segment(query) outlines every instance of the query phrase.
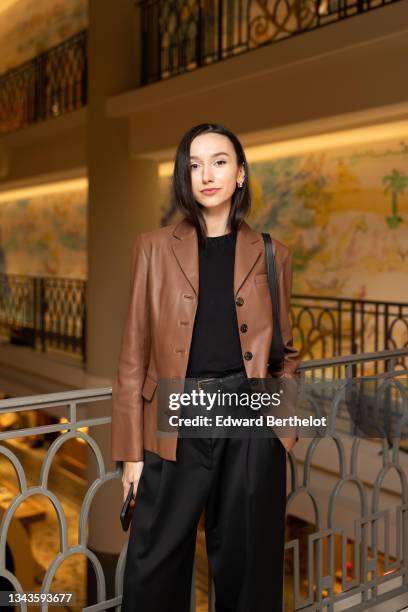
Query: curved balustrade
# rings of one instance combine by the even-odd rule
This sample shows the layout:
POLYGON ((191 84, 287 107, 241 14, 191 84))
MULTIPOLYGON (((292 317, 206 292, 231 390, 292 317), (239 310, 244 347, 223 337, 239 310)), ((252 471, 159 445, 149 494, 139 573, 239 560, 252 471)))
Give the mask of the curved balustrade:
MULTIPOLYGON (((343 298, 335 298, 312 295, 293 294, 291 302, 291 315, 295 344, 299 348, 304 359, 314 359, 327 358, 338 355, 372 352, 389 349, 408 347, 408 304, 389 301, 366 300, 343 298)), ((407 368, 408 363, 402 356, 399 365, 407 368)), ((373 367, 376 372, 379 364, 374 362, 373 367)))
MULTIPOLYGON (((380 601, 388 602, 388 609, 401 609, 392 603, 408 590, 408 455, 401 450, 398 436, 391 440, 376 438, 369 440, 350 432, 352 423, 344 398, 344 391, 353 379, 352 372, 357 364, 378 361, 379 366, 371 396, 383 398, 384 384, 398 390, 398 404, 401 408, 400 417, 408 426, 407 370, 396 369, 397 362, 408 355, 408 348, 301 363, 301 381, 305 384, 302 398, 313 414, 327 414, 330 422, 322 437, 301 438, 295 448, 288 453, 289 489, 287 504, 288 521, 293 516, 302 516, 308 528, 285 543, 286 593, 291 609, 335 610, 335 605, 341 603, 342 609, 361 611, 380 601), (325 370, 339 374, 336 379, 322 375, 325 370), (349 485, 354 488, 354 497, 346 492, 349 485), (319 386, 322 380, 325 385, 323 394, 319 386)), ((15 589, 22 588, 19 580, 6 565, 6 544, 13 514, 22 502, 31 496, 41 494, 52 502, 58 521, 61 547, 46 572, 41 587, 44 593, 49 590, 58 567, 73 554, 82 554, 95 569, 98 602, 88 602, 85 612, 95 612, 120 605, 127 542, 120 551, 116 567, 114 597, 107 599, 106 579, 100 561, 87 545, 88 524, 91 506, 100 488, 113 478, 121 482, 122 464, 117 462, 113 471, 106 468, 111 459, 104 454, 86 428, 109 427, 111 420, 101 404, 100 416, 88 417, 86 404, 92 403, 94 416, 95 402, 111 400, 111 388, 102 388, 49 394, 0 401, 0 414, 51 408, 54 415, 57 408, 65 410, 65 421, 55 424, 0 432, 0 462, 10 462, 14 468, 19 491, 5 511, 0 526, 0 577, 6 578, 15 589), (80 438, 88 447, 96 467, 94 481, 88 483, 78 518, 77 542, 68 541, 67 522, 62 501, 49 488, 50 471, 61 447, 74 438, 80 438), (23 436, 56 433, 45 455, 37 482, 29 486, 23 465, 11 442, 23 436)), ((209 612, 214 610, 214 590, 210 587, 209 612)), ((112 522, 120 520, 116 515, 111 517, 112 522)), ((118 482, 118 497, 121 490, 118 482)))

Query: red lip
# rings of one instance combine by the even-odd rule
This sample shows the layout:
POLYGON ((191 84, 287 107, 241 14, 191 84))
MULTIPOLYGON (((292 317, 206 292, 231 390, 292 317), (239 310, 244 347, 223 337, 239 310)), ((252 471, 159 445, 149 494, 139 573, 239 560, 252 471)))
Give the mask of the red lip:
POLYGON ((210 189, 202 190, 202 194, 203 193, 206 195, 211 195, 215 193, 220 189, 218 188, 214 188, 210 189))

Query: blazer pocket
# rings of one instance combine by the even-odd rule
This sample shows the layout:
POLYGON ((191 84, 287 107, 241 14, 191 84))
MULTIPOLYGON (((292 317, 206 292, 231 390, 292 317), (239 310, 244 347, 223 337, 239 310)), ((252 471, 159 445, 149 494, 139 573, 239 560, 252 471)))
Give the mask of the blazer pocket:
POLYGON ((148 374, 147 373, 142 389, 142 397, 148 401, 150 402, 156 389, 157 385, 157 380, 156 380, 148 374))
POLYGON ((267 273, 259 273, 261 274, 256 274, 254 278, 255 278, 255 283, 258 284, 268 283, 268 277, 267 273))

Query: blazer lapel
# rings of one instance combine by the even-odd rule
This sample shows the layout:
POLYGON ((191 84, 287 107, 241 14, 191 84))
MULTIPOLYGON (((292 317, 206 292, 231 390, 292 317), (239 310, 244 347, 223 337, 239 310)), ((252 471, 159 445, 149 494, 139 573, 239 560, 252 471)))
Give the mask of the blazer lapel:
POLYGON ((195 227, 184 218, 176 227, 173 232, 173 236, 177 239, 173 241, 172 248, 173 252, 179 264, 182 271, 188 280, 196 295, 198 295, 199 281, 199 271, 198 242, 195 227))
POLYGON ((262 236, 258 234, 243 220, 237 232, 234 272, 234 293, 236 297, 238 292, 253 268, 258 259, 264 251, 262 236))
MULTIPOLYGON (((198 295, 199 285, 199 269, 198 242, 196 232, 194 226, 184 218, 175 228, 172 235, 177 239, 173 241, 172 249, 181 269, 192 287, 196 295, 198 295)), ((237 232, 237 234, 234 269, 234 294, 237 295, 241 287, 250 273, 258 259, 264 251, 262 237, 255 232, 244 220, 242 222, 237 232)))

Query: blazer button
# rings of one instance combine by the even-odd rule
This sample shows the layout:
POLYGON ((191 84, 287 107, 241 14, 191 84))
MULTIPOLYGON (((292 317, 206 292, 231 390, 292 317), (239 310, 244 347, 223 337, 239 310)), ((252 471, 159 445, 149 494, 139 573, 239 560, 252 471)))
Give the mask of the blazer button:
POLYGON ((248 351, 244 353, 244 359, 249 361, 250 360, 251 360, 253 356, 251 352, 248 351))
POLYGON ((242 306, 244 303, 244 299, 240 296, 236 299, 236 303, 238 306, 242 306))
POLYGON ((247 324, 242 324, 240 327, 240 331, 243 333, 247 332, 248 328, 247 324))

